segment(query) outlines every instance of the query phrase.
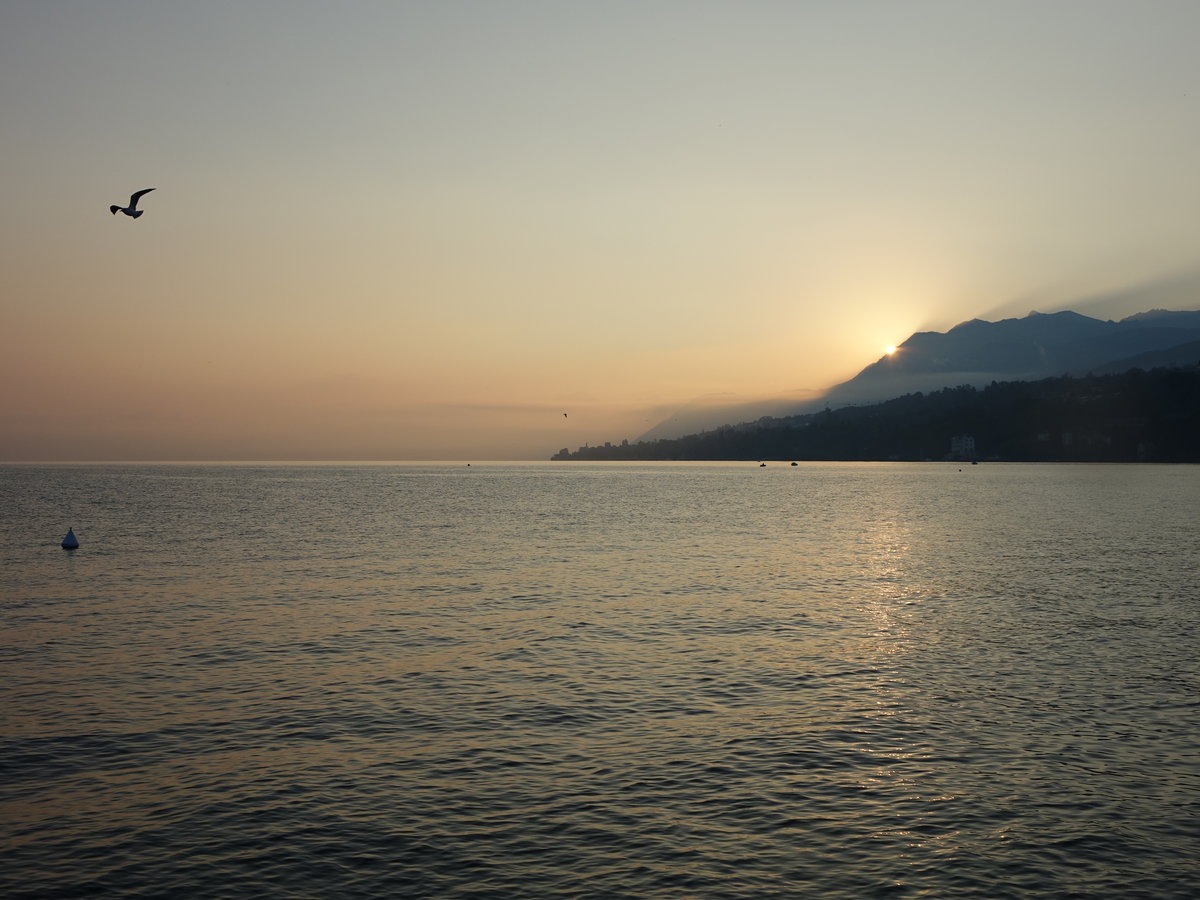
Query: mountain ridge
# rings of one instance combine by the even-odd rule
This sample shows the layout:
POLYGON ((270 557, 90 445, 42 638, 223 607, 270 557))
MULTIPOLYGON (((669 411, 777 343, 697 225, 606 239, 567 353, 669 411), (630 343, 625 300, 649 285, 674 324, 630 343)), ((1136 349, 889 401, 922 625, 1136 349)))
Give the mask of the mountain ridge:
POLYGON ((1200 339, 1200 310, 1151 309, 1116 320, 1097 319, 1068 309, 1047 314, 1032 310, 1027 315, 990 322, 979 318, 965 320, 944 331, 916 331, 891 353, 862 368, 855 376, 802 403, 757 403, 755 412, 739 418, 735 406, 722 410, 729 416, 723 424, 713 421, 714 416, 683 415, 664 421, 640 435, 637 442, 669 438, 720 426, 756 420, 766 411, 773 417, 788 417, 833 408, 879 402, 917 392, 926 392, 962 385, 981 387, 993 381, 1030 381, 1060 375, 1082 375, 1103 369, 1125 360, 1156 353, 1169 353, 1171 349, 1200 339))

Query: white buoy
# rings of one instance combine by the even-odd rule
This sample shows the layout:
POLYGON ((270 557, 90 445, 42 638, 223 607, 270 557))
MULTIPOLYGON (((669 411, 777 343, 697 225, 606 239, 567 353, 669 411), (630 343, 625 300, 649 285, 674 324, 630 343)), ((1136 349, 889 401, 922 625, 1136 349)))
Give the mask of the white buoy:
POLYGON ((68 550, 78 549, 79 545, 78 540, 73 532, 73 528, 69 528, 67 535, 64 538, 61 545, 63 549, 68 550))

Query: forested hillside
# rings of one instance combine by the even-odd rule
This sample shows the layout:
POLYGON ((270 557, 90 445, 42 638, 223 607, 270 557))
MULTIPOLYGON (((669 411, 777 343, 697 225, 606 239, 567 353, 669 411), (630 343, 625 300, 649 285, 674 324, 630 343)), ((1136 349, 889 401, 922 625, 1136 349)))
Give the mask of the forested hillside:
POLYGON ((847 407, 783 419, 768 418, 678 438, 558 451, 552 459, 591 460, 917 460, 950 458, 952 437, 966 435, 974 439, 974 458, 1021 461, 1200 462, 1200 365, 1175 368, 1135 369, 1118 374, 993 383, 981 389, 968 386, 911 394, 876 405, 847 407))

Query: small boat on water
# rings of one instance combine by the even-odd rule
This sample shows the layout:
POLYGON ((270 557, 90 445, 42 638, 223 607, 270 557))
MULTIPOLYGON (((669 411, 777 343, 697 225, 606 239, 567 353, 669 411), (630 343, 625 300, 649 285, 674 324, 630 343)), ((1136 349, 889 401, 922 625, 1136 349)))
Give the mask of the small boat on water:
POLYGON ((73 532, 73 528, 69 528, 67 535, 64 537, 61 545, 63 549, 68 550, 78 549, 79 543, 73 532))

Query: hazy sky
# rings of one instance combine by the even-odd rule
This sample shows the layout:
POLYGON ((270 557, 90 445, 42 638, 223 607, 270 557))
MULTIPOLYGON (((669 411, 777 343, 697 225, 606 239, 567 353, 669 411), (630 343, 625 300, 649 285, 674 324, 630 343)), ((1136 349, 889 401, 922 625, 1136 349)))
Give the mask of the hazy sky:
POLYGON ((681 402, 750 400, 819 389, 847 378, 914 331, 1107 299, 1105 318, 1200 299, 1200 3, 1085 0, 890 2, 533 2, 0 0, 0 180, 0 459, 545 458, 560 447, 637 437, 681 402), (107 212, 147 186, 140 220, 107 212))

